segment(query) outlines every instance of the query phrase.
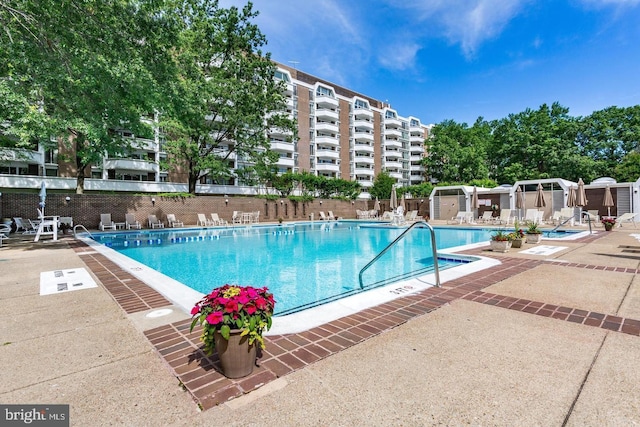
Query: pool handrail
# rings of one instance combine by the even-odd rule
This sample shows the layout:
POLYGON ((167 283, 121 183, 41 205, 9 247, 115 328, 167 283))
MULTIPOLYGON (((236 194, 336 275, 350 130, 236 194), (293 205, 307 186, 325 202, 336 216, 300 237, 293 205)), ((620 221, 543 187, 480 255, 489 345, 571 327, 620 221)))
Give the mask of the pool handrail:
POLYGON ((438 263, 435 231, 432 226, 422 219, 421 221, 417 221, 412 224, 393 241, 360 270, 359 275, 359 280, 360 288, 364 289, 362 277, 364 272, 398 242, 410 231, 417 225, 424 225, 430 231, 434 263, 435 286, 440 288, 440 281, 438 263))
POLYGON ((87 230, 85 226, 81 224, 78 224, 74 226, 73 231, 74 238, 78 238, 76 236, 76 229, 80 227, 81 228, 93 239, 93 237, 91 233, 87 230))

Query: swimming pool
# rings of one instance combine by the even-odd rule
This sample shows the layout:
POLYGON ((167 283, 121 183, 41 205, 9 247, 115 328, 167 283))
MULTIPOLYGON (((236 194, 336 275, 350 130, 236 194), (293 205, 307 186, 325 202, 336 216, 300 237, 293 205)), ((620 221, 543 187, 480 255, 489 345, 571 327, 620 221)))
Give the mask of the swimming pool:
MULTIPOLYGON (((109 247, 202 293, 208 293, 213 288, 228 283, 268 287, 277 296, 276 314, 283 315, 362 291, 357 277, 360 270, 402 232, 403 228, 365 228, 356 223, 332 222, 328 223, 303 223, 285 226, 258 226, 228 229, 194 229, 107 233, 94 235, 96 241, 109 247)), ((414 229, 394 247, 362 275, 365 289, 381 286, 407 278, 427 274, 433 270, 433 262, 430 235, 427 229, 414 229)), ((485 241, 489 239, 490 230, 467 230, 443 228, 436 231, 438 249, 485 241)), ((443 256, 438 258, 440 270, 470 261, 462 257, 443 256)))

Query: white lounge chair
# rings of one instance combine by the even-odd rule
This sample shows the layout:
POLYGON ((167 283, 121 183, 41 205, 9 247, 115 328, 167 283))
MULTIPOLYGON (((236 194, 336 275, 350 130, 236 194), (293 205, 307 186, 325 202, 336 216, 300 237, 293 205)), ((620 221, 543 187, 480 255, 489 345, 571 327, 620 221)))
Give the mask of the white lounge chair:
POLYGON ((114 221, 112 221, 111 216, 111 214, 101 214, 100 217, 99 229, 102 231, 108 230, 106 229, 116 230, 116 226, 114 221))
POLYGON ((319 214, 319 218, 324 221, 328 220, 328 219, 323 211, 320 211, 319 214))
POLYGON ((0 247, 2 247, 3 241, 4 239, 8 239, 11 231, 11 227, 8 225, 4 224, 0 224, 0 247))
POLYGON ((409 210, 405 216, 405 221, 408 222, 415 222, 417 219, 417 215, 418 211, 416 210, 411 210, 410 212, 409 210))
POLYGON ((449 224, 461 224, 466 221, 467 216, 467 212, 463 211, 459 211, 456 215, 446 222, 449 224))
POLYGON ((136 220, 133 214, 125 214, 125 223, 126 229, 141 229, 141 225, 139 221, 136 220))
POLYGON ((391 212, 387 211, 385 212, 384 212, 380 219, 380 220, 385 221, 389 221, 393 220, 393 215, 391 212))
POLYGON ((151 229, 160 228, 164 228, 164 223, 157 219, 156 215, 148 215, 148 219, 149 227, 153 228, 151 229))
POLYGON ((210 222, 212 225, 227 226, 228 224, 229 223, 225 220, 219 217, 218 213, 211 213, 211 218, 210 222))
POLYGON ((333 213, 332 211, 328 211, 328 216, 326 217, 330 220, 337 220, 337 218, 333 213))
POLYGON ((238 211, 233 211, 232 219, 232 223, 235 224, 241 224, 242 222, 242 214, 238 211))
POLYGON ((207 218, 206 218, 205 214, 199 213, 197 215, 198 219, 197 224, 199 226, 207 227, 205 226, 215 225, 212 221, 207 218))
POLYGON ((490 211, 484 211, 482 216, 478 218, 478 222, 484 223, 493 221, 493 212, 489 210, 490 211))
POLYGON ((176 227, 183 227, 184 225, 185 224, 181 221, 178 221, 175 216, 175 214, 167 214, 167 220, 169 227, 175 228, 176 227))
POLYGON ((511 223, 513 219, 511 215, 512 211, 511 209, 508 209, 504 208, 506 209, 501 209, 500 216, 496 218, 494 222, 497 224, 503 224, 507 225, 511 223))
POLYGON ((618 227, 622 227, 622 223, 625 222, 631 222, 633 225, 635 229, 636 227, 636 217, 639 215, 636 213, 626 213, 619 216, 616 220, 617 224, 618 227))
POLYGON ((527 209, 526 211, 525 218, 525 222, 530 222, 534 223, 539 224, 543 221, 542 220, 541 216, 542 212, 537 209, 527 209))

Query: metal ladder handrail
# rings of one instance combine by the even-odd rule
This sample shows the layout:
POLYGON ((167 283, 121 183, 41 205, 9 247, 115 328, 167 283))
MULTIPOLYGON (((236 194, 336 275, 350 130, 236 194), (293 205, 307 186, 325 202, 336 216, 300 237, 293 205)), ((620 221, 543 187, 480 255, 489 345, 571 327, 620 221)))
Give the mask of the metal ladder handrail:
POLYGON ((360 270, 359 275, 359 282, 361 289, 364 289, 363 281, 362 279, 363 273, 398 242, 410 231, 417 225, 424 225, 430 231, 434 262, 435 286, 440 288, 440 281, 438 264, 435 232, 432 226, 425 221, 416 221, 411 225, 393 241, 360 270))
POLYGON ((570 217, 568 217, 565 221, 561 223, 551 230, 551 232, 555 232, 557 229, 573 219, 575 218, 572 216, 570 217))
POLYGON ((91 233, 87 230, 85 226, 81 224, 78 224, 73 227, 73 232, 74 238, 78 238, 76 236, 76 228, 81 227, 93 240, 93 237, 91 233))

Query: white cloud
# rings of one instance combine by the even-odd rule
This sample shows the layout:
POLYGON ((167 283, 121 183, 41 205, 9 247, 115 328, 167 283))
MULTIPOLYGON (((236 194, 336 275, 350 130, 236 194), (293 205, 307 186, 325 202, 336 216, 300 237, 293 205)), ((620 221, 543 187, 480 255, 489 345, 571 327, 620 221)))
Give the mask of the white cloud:
POLYGON ((390 45, 387 45, 381 54, 378 59, 382 66, 392 70, 404 70, 412 68, 415 66, 416 56, 421 46, 412 42, 402 42, 390 45))

